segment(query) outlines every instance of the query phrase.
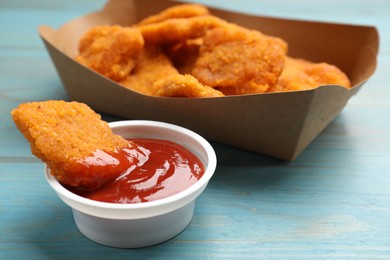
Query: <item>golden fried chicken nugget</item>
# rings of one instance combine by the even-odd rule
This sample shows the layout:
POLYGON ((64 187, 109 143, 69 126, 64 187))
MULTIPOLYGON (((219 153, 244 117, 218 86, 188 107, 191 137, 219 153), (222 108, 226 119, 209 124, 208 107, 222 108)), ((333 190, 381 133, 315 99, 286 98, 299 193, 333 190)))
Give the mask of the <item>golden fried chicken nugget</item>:
MULTIPOLYGON (((80 172, 80 166, 84 159, 92 156, 94 152, 111 153, 120 148, 128 147, 131 143, 119 136, 112 133, 111 129, 106 122, 102 121, 100 115, 97 114, 86 105, 81 103, 60 101, 51 100, 51 101, 25 103, 20 105, 11 111, 12 117, 17 127, 20 131, 30 143, 31 150, 33 154, 47 164, 51 171, 51 174, 57 178, 61 183, 87 189, 95 189, 103 183, 117 177, 125 170, 112 167, 105 167, 101 168, 97 167, 92 167, 86 172, 80 172)), ((113 160, 106 153, 101 159, 113 160)))
POLYGON ((168 76, 178 74, 178 72, 172 64, 168 57, 164 54, 159 46, 153 46, 146 45, 142 51, 137 64, 133 72, 125 79, 119 83, 127 88, 140 93, 147 95, 154 95, 152 87, 155 81, 168 76))
POLYGON ((277 81, 284 67, 285 56, 287 49, 287 44, 279 38, 267 36, 257 31, 243 28, 233 24, 216 28, 208 31, 203 39, 203 44, 200 49, 199 57, 191 74, 197 78, 202 83, 209 86, 218 88, 221 90, 226 87, 230 87, 229 93, 234 94, 243 94, 254 91, 257 93, 265 92, 269 86, 273 86, 277 81))
POLYGON ((155 15, 152 15, 142 20, 137 24, 139 25, 143 25, 161 22, 169 19, 176 18, 187 18, 191 17, 204 15, 209 14, 209 10, 205 6, 198 4, 182 4, 180 5, 176 5, 166 9, 155 15))
POLYGON ((158 96, 171 97, 218 97, 225 96, 221 92, 210 87, 202 84, 194 77, 190 75, 184 75, 178 74, 172 76, 166 77, 160 80, 155 82, 153 86, 154 91, 154 95, 158 96))
POLYGON ((286 57, 286 62, 285 67, 277 83, 268 90, 270 92, 290 91, 299 90, 306 90, 315 88, 321 85, 332 84, 340 85, 349 88, 351 87, 351 83, 345 73, 333 65, 325 63, 315 63, 301 59, 286 57))
POLYGON ((211 15, 205 15, 201 16, 197 16, 188 18, 176 18, 165 20, 161 22, 157 23, 142 25, 139 26, 143 36, 146 43, 157 44, 166 44, 173 43, 186 40, 187 39, 192 39, 202 37, 208 30, 225 25, 226 21, 211 15))
POLYGON ((76 58, 77 61, 107 77, 115 81, 120 81, 127 77, 127 76, 135 66, 138 57, 144 45, 144 41, 141 33, 139 29, 135 27, 123 27, 115 25, 113 26, 97 26, 86 32, 80 40, 79 45, 79 54, 76 58))

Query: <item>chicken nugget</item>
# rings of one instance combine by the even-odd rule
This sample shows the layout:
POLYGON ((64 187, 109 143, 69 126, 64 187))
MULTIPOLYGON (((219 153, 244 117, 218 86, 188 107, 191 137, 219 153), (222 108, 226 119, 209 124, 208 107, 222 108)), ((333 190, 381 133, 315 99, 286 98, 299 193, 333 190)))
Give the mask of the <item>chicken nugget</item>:
POLYGON ((198 16, 187 18, 176 18, 165 20, 161 22, 157 23, 142 25, 139 26, 143 36, 146 43, 157 44, 166 44, 178 42, 183 41, 187 39, 192 39, 202 37, 208 30, 225 25, 227 22, 221 19, 211 15, 204 15, 202 16, 198 16))
POLYGON ((115 25, 116 26, 97 26, 86 32, 80 40, 79 45, 79 55, 75 58, 78 62, 115 81, 120 81, 127 77, 127 76, 135 66, 138 57, 144 45, 144 41, 141 33, 139 29, 135 27, 123 27, 115 25))
POLYGON ((119 83, 125 87, 137 92, 147 95, 154 95, 152 87, 155 81, 170 75, 175 75, 179 73, 172 64, 168 57, 164 54, 160 47, 152 45, 153 46, 146 45, 140 56, 137 64, 133 72, 125 79, 119 83))
POLYGON ((209 14, 209 10, 205 6, 198 4, 183 4, 179 5, 176 5, 166 9, 159 13, 155 15, 152 15, 142 20, 137 24, 139 25, 143 25, 161 22, 169 19, 176 18, 187 18, 191 17, 204 15, 209 14))
POLYGON ((265 92, 269 86, 273 86, 277 81, 284 67, 285 57, 287 49, 287 44, 282 39, 274 37, 267 36, 257 31, 248 29, 232 24, 213 29, 207 32, 203 39, 203 44, 200 49, 199 57, 191 74, 197 78, 201 83, 221 90, 226 87, 230 88, 229 92, 243 94, 249 91, 265 92), (233 88, 241 88, 236 90, 233 88))
POLYGON ((286 62, 285 67, 277 83, 268 90, 270 92, 290 91, 301 90, 306 90, 315 88, 321 85, 332 84, 340 85, 349 88, 352 86, 347 76, 339 69, 335 66, 324 62, 320 63, 314 63, 306 60, 286 57, 286 62))
POLYGON ((101 120, 101 117, 92 110, 86 105, 81 103, 60 101, 51 100, 51 101, 25 103, 20 105, 11 111, 12 117, 17 127, 30 144, 32 154, 39 158, 48 165, 52 175, 62 183, 67 185, 74 186, 85 189, 95 189, 107 181, 117 177, 127 169, 128 165, 123 165, 123 168, 115 166, 115 158, 111 156, 119 149, 130 147, 131 143, 119 136, 114 134, 107 123, 101 120), (94 156, 98 156, 101 163, 106 163, 112 167, 99 167, 99 165, 91 165, 87 171, 79 171, 86 164, 86 160, 90 159, 94 156))
POLYGON ((173 97, 218 97, 225 96, 221 92, 210 87, 202 84, 194 77, 190 75, 184 75, 178 74, 172 76, 166 77, 160 80, 155 82, 153 86, 154 91, 154 95, 158 96, 173 97))

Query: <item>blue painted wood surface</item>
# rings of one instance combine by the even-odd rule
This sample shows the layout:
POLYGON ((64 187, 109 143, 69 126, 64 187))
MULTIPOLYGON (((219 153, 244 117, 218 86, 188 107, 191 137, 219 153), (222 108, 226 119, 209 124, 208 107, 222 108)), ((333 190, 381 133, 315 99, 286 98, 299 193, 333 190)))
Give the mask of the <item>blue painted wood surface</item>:
MULTIPOLYGON (((126 258, 134 257, 143 258, 245 258, 327 259, 331 258, 390 259, 390 89, 389 85, 390 59, 390 1, 383 0, 310 1, 306 0, 286 1, 252 1, 248 0, 212 1, 214 6, 255 14, 292 18, 369 25, 375 25, 379 30, 381 41, 377 72, 340 114, 314 141, 297 160, 289 164, 263 156, 219 144, 213 143, 219 161, 216 173, 205 192, 198 199, 193 221, 185 231, 171 240, 159 245, 142 249, 128 250, 105 247, 90 241, 80 234, 74 224, 70 209, 58 199, 44 179, 42 163, 32 156, 27 143, 12 123, 9 112, 20 103, 34 100, 61 99, 67 100, 67 96, 36 30, 38 25, 47 24, 57 27, 70 19, 101 8, 105 1, 80 0, 64 1, 37 0, 33 1, 1 0, 0 5, 0 259, 17 259, 126 258)), ((116 119, 103 115, 108 122, 116 119)))

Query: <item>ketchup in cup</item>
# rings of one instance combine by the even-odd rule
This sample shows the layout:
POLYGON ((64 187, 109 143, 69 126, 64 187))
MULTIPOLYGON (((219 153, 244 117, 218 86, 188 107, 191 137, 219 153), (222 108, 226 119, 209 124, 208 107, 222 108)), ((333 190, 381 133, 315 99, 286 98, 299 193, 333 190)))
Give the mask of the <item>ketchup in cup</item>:
POLYGON ((113 167, 123 172, 113 180, 106 181, 97 188, 89 190, 66 186, 72 192, 86 198, 103 202, 128 204, 152 201, 164 198, 173 195, 182 191, 189 187, 199 180, 204 173, 204 166, 200 160, 191 152, 184 147, 176 143, 166 140, 143 138, 128 139, 132 145, 127 148, 121 149, 115 153, 109 154, 102 151, 96 151, 93 156, 86 158, 79 162, 77 169, 77 177, 82 179, 85 174, 90 178, 90 174, 96 166, 100 170, 105 167, 111 172, 113 167))

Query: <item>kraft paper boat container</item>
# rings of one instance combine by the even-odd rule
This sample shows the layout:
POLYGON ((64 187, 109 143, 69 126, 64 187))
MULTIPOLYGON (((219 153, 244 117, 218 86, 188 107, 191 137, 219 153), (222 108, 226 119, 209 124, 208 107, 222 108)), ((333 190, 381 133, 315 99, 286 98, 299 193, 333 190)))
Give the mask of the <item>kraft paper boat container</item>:
POLYGON ((279 93, 256 94, 213 98, 171 98, 147 96, 130 90, 79 64, 74 59, 78 52, 78 43, 81 36, 86 30, 98 25, 131 25, 148 16, 180 2, 163 0, 110 0, 101 11, 85 15, 68 22, 58 29, 53 29, 47 26, 40 26, 39 32, 51 57, 70 99, 85 103, 97 111, 128 119, 156 120, 181 125, 194 131, 211 140, 265 155, 289 161, 294 160, 327 125, 333 120, 346 105, 349 99, 356 93, 375 71, 379 42, 378 32, 375 27, 282 19, 249 15, 211 8, 211 13, 230 22, 261 31, 266 34, 283 38, 289 45, 288 56, 306 59, 315 62, 327 62, 337 66, 349 76, 353 86, 352 90, 336 85, 321 86, 313 90, 279 93))

